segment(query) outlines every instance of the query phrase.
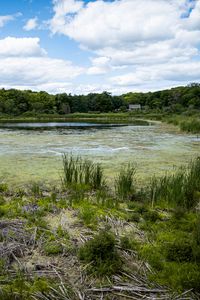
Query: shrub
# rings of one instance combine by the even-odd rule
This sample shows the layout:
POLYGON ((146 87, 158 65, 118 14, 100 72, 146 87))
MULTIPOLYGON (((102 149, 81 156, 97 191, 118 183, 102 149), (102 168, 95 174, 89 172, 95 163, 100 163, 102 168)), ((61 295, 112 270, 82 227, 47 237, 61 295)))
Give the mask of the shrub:
POLYGON ((115 238, 112 233, 104 230, 99 233, 91 240, 87 241, 79 250, 79 258, 86 263, 89 263, 90 265, 89 271, 95 273, 100 276, 106 275, 110 275, 115 273, 120 270, 121 264, 121 260, 119 255, 116 250, 116 242, 115 238))

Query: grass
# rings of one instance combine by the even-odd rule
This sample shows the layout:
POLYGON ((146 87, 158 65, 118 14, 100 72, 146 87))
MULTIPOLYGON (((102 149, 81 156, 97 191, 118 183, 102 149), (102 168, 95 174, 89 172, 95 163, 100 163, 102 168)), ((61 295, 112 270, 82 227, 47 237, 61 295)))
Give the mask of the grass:
MULTIPOLYGON (((25 190, 10 190, 8 186, 0 191, 0 221, 11 222, 15 220, 23 222, 18 232, 22 232, 22 237, 31 238, 31 242, 26 242, 25 258, 16 252, 16 261, 11 257, 0 259, 0 267, 4 270, 0 274, 0 299, 32 299, 33 294, 37 299, 45 299, 54 295, 54 299, 59 299, 59 281, 51 282, 49 276, 45 282, 35 279, 31 280, 24 277, 24 261, 31 261, 36 252, 38 260, 42 259, 42 265, 48 261, 59 270, 72 279, 77 278, 87 278, 88 282, 94 281, 96 286, 104 282, 108 284, 122 271, 132 274, 143 261, 148 263, 152 272, 147 273, 149 280, 166 286, 177 292, 192 288, 194 292, 199 292, 200 268, 200 221, 198 207, 200 200, 200 159, 197 158, 190 162, 187 167, 178 169, 174 174, 158 178, 154 177, 142 187, 137 185, 134 165, 129 164, 121 170, 111 185, 106 185, 101 165, 85 160, 80 157, 63 156, 64 169, 62 181, 65 186, 47 188, 39 184, 32 184, 25 190), (23 270, 21 279, 17 274, 13 276, 15 270, 23 270), (83 275, 77 274, 76 270, 81 270, 83 275), (1 284, 7 282, 9 277, 9 283, 1 284)), ((13 228, 4 230, 0 226, 0 246, 17 242, 17 235, 13 228)), ((69 299, 77 298, 69 291, 69 299)), ((139 273, 134 273, 136 277, 139 273)))
POLYGON ((162 120, 179 127, 182 131, 190 133, 197 134, 200 132, 200 117, 199 113, 196 113, 195 111, 195 113, 191 115, 188 113, 189 114, 175 115, 171 115, 163 117, 162 120))
POLYGON ((123 201, 132 199, 134 196, 135 188, 134 184, 134 180, 135 172, 136 172, 135 167, 130 164, 129 163, 126 167, 122 167, 118 175, 115 179, 115 192, 117 197, 123 201))
POLYGON ((187 209, 191 209, 195 207, 199 201, 200 195, 200 158, 196 158, 196 159, 190 162, 186 168, 180 167, 174 174, 170 175, 166 175, 159 178, 153 177, 148 188, 148 193, 149 199, 153 207, 155 204, 162 203, 169 205, 186 208, 187 209))
POLYGON ((87 185, 93 189, 98 189, 105 185, 105 181, 104 177, 103 170, 100 164, 91 162, 90 160, 81 158, 80 156, 75 157, 72 155, 68 155, 64 154, 63 157, 63 176, 62 181, 64 186, 67 186, 81 184, 87 185))

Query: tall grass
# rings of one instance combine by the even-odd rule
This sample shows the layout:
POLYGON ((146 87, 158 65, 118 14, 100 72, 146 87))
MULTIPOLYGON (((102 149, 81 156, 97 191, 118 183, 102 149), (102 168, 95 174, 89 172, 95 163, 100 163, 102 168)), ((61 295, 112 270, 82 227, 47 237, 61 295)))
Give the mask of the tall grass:
POLYGON ((87 185, 94 189, 98 189, 104 185, 105 181, 102 167, 99 163, 94 163, 87 159, 84 159, 79 156, 76 157, 72 155, 68 155, 64 154, 63 157, 63 174, 62 181, 65 186, 69 185, 78 184, 82 184, 87 185))
POLYGON ((199 115, 188 116, 186 115, 173 115, 169 117, 164 117, 163 120, 168 122, 169 123, 179 127, 182 131, 193 133, 200 133, 200 119, 199 115))
POLYGON ((120 198, 122 201, 127 200, 132 198, 135 191, 134 182, 134 178, 136 171, 134 166, 130 164, 129 163, 126 167, 122 167, 119 172, 118 176, 115 179, 115 190, 116 196, 120 198))
POLYGON ((197 204, 199 200, 200 196, 200 157, 190 162, 186 168, 181 167, 179 170, 172 175, 166 175, 160 178, 153 177, 150 183, 149 190, 148 194, 152 204, 152 207, 155 203, 164 202, 189 209, 194 208, 197 204))
POLYGON ((182 130, 187 132, 196 133, 200 133, 200 119, 196 118, 193 118, 193 119, 186 121, 182 121, 180 124, 181 131, 182 130))

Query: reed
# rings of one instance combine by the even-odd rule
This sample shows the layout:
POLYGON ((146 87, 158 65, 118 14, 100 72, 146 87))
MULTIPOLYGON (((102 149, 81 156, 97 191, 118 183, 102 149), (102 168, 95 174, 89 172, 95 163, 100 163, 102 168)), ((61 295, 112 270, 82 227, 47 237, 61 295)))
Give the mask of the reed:
POLYGON ((123 201, 126 200, 133 198, 133 195, 135 191, 134 182, 134 178, 136 171, 135 167, 133 165, 129 164, 125 167, 122 167, 118 175, 115 179, 115 192, 117 197, 123 201))
POLYGON ((65 187, 66 186, 79 184, 83 184, 89 186, 93 189, 98 189, 102 187, 105 183, 105 181, 102 167, 99 163, 94 163, 87 159, 84 159, 79 156, 76 157, 72 155, 68 155, 64 154, 63 157, 63 174, 62 181, 65 187))
POLYGON ((160 178, 153 177, 150 182, 148 194, 153 208, 154 204, 163 202, 174 205, 179 207, 183 207, 187 209, 191 209, 195 207, 199 201, 200 185, 200 158, 196 158, 196 159, 190 162, 186 168, 180 167, 174 174, 170 175, 166 175, 160 178))

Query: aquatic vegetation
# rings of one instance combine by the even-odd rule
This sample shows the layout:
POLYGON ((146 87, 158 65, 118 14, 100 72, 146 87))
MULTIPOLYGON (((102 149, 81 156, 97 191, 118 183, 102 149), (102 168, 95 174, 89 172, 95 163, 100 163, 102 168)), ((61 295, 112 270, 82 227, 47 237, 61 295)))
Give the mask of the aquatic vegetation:
POLYGON ((123 201, 123 200, 127 200, 134 199, 135 186, 134 185, 134 178, 136 171, 135 167, 133 165, 129 164, 125 167, 122 167, 118 175, 115 179, 115 192, 117 197, 123 201))
POLYGON ((75 184, 82 184, 90 186, 93 189, 98 189, 104 185, 105 185, 105 181, 103 173, 103 170, 100 164, 91 162, 90 160, 81 158, 80 156, 75 157, 72 155, 68 155, 64 154, 63 157, 63 177, 62 179, 63 185, 67 186, 75 184))
POLYGON ((153 177, 150 183, 149 192, 149 198, 153 207, 157 203, 168 203, 168 205, 172 204, 173 205, 183 207, 187 209, 191 209, 195 207, 199 201, 200 183, 200 158, 196 158, 196 159, 190 162, 186 168, 181 168, 172 175, 166 175, 159 178, 153 177))

